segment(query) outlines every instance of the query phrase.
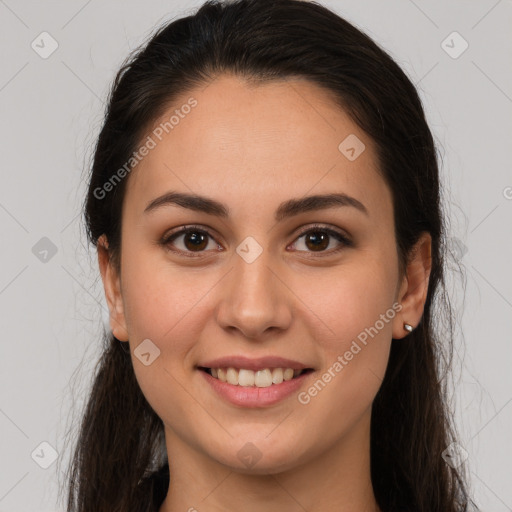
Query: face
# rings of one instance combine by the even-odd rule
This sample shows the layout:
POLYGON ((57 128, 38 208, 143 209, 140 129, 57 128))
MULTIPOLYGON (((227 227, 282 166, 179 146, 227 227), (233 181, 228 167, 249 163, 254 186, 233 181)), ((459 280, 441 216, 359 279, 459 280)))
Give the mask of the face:
MULTIPOLYGON (((426 288, 399 278, 391 194, 379 173, 374 143, 334 102, 327 92, 306 80, 281 81, 252 86, 238 78, 224 74, 209 85, 183 94, 148 133, 155 144, 128 177, 122 217, 121 272, 117 276, 101 252, 100 264, 110 310, 112 330, 119 340, 129 340, 136 377, 148 402, 165 423, 167 447, 183 454, 190 450, 214 464, 220 463, 241 472, 273 473, 304 464, 356 437, 368 436, 371 405, 384 377, 392 338, 404 337, 403 321, 417 325, 426 288), (238 375, 246 385, 225 383, 202 370, 211 366, 249 370, 238 375), (281 380, 278 368, 306 369, 300 376, 266 387, 267 379, 281 380), (155 199, 172 192, 206 198, 192 203, 182 197, 175 202, 155 199), (168 132, 157 128, 179 109, 168 132), (309 201, 306 197, 335 195, 338 199, 309 201), (179 231, 192 225, 188 234, 179 231)), ((237 372, 229 370, 228 379, 237 377, 237 372)))

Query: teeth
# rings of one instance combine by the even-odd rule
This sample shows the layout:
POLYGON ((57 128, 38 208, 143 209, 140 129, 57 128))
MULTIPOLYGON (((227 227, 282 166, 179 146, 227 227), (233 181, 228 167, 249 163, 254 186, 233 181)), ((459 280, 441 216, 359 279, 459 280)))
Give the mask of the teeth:
POLYGON ((283 369, 281 368, 277 368, 273 370, 272 375, 272 380, 273 384, 279 384, 283 382, 283 369))
POLYGON ((228 368, 226 374, 228 383, 234 385, 238 385, 238 372, 236 369, 232 368, 228 368))
POLYGON ((268 387, 272 385, 272 374, 270 369, 263 369, 265 370, 260 370, 255 373, 255 385, 258 387, 268 387))
POLYGON ((285 381, 291 380, 293 378, 294 374, 294 373, 293 369, 289 368, 286 368, 283 373, 283 377, 285 381))
POLYGON ((211 368, 211 375, 223 382, 227 382, 233 385, 239 385, 243 387, 268 387, 274 384, 279 384, 284 381, 288 381, 301 374, 303 370, 295 370, 291 368, 287 368, 263 369, 256 372, 248 369, 236 369, 232 367, 228 368, 211 368))
MULTIPOLYGON (((255 374, 253 371, 244 369, 240 369, 238 372, 238 380, 236 383, 241 386, 247 387, 248 386, 254 386, 255 382, 255 374)), ((232 383, 233 385, 233 382, 229 382, 232 383)), ((232 370, 235 371, 237 370, 232 370)))

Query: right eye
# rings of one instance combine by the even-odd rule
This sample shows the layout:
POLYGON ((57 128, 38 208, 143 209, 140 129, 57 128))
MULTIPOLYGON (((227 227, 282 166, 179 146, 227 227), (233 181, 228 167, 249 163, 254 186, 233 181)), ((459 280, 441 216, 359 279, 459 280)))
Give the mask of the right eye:
MULTIPOLYGON (((209 241, 208 238, 214 240, 212 235, 206 230, 193 226, 187 226, 176 231, 170 234, 166 234, 160 242, 161 244, 173 252, 185 255, 188 257, 197 257, 192 254, 194 253, 203 253, 208 246, 209 241), (180 242, 181 246, 176 249, 176 241, 180 239, 183 238, 180 242)), ((217 243, 217 248, 219 247, 217 243)))

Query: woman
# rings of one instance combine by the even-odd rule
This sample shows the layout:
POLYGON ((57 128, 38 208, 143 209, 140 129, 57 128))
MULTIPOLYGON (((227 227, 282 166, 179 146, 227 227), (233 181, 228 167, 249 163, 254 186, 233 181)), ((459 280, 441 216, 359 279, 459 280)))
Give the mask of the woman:
POLYGON ((315 3, 292 0, 241 0, 227 3, 206 2, 196 14, 165 25, 121 68, 114 82, 103 127, 96 148, 85 206, 88 235, 96 250, 110 315, 110 327, 70 468, 68 511, 298 510, 456 512, 470 507, 462 465, 453 462, 455 437, 440 365, 450 354, 452 337, 450 307, 444 295, 444 229, 435 146, 416 90, 397 64, 365 35, 331 11, 315 3), (447 315, 442 334, 434 329, 434 313, 447 315))

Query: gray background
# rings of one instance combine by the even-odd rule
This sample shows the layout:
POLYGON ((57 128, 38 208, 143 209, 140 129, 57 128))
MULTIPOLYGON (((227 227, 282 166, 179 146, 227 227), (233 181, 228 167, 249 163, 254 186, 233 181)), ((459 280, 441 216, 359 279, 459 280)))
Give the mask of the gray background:
MULTIPOLYGON (((100 331, 106 309, 94 252, 86 246, 79 210, 85 191, 84 176, 100 126, 108 87, 122 60, 161 22, 192 12, 201 2, 93 0, 54 1, 0 0, 0 46, 2 54, 0 77, 1 182, 0 195, 1 254, 0 301, 2 335, 0 369, 0 512, 65 510, 57 501, 57 481, 70 453, 64 435, 77 422, 99 349, 100 331), (40 34, 46 30, 58 43, 57 50, 45 60, 30 47, 33 41, 42 47, 40 34), (51 449, 42 442, 49 443, 59 455, 47 469, 40 467, 51 462, 51 449)), ((323 2, 362 29, 389 51, 418 87, 439 147, 454 257, 465 267, 466 286, 456 273, 451 280, 452 299, 459 316, 455 366, 455 403, 461 446, 467 451, 474 498, 485 512, 512 511, 511 463, 512 401, 512 345, 510 335, 512 312, 512 179, 510 146, 512 142, 512 2, 508 0, 422 1, 340 0, 323 2), (464 40, 449 35, 456 30, 470 46, 459 56, 464 40)), ((50 40, 45 38, 44 49, 50 49, 50 40)))

